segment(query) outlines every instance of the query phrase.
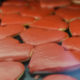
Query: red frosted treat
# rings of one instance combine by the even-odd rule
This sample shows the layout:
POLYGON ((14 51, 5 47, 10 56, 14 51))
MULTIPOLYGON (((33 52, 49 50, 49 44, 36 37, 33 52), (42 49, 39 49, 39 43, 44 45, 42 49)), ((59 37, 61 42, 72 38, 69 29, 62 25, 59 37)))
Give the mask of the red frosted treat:
POLYGON ((0 62, 0 80, 16 80, 20 78, 24 72, 25 69, 23 64, 22 64, 18 62, 0 62))
POLYGON ((80 51, 80 37, 73 37, 69 38, 63 41, 62 46, 63 44, 63 47, 69 50, 75 50, 80 51))
MULTIPOLYGON (((0 12, 0 20, 2 18, 2 14, 0 12)), ((1 25, 1 20, 0 23, 1 25)))
POLYGON ((77 79, 67 75, 59 74, 55 74, 57 75, 50 75, 44 78, 43 80, 77 80, 77 79))
POLYGON ((70 23, 70 27, 69 28, 72 35, 73 36, 80 36, 80 19, 77 19, 75 20, 70 23))
POLYGON ((79 9, 80 11, 80 5, 76 4, 71 4, 73 5, 68 6, 68 8, 75 9, 79 9))
POLYGON ((11 44, 10 45, 12 44, 19 43, 19 41, 11 37, 6 37, 8 38, 0 39, 0 44, 5 45, 11 44))
POLYGON ((55 15, 56 16, 48 16, 44 18, 37 21, 30 25, 32 27, 45 29, 52 30, 61 30, 62 31, 67 29, 68 27, 67 23, 66 23, 59 17, 55 15))
MULTIPOLYGON (((40 4, 40 2, 41 1, 37 0, 33 1, 35 0, 31 1, 29 0, 29 6, 32 8, 40 8, 42 9, 44 8, 41 8, 40 4)), ((48 8, 47 7, 47 9, 48 9, 48 8)), ((54 10, 54 9, 53 8, 53 10, 54 10)))
POLYGON ((26 30, 20 34, 20 35, 24 42, 32 45, 37 45, 46 43, 51 42, 58 42, 63 40, 68 37, 68 34, 64 32, 60 31, 52 30, 54 31, 48 30, 46 30, 34 28, 29 28, 31 29, 26 30))
POLYGON ((14 6, 23 6, 28 4, 27 1, 23 0, 15 0, 11 1, 13 0, 9 1, 8 0, 2 3, 4 4, 1 5, 5 6, 9 6, 7 5, 14 6))
POLYGON ((6 39, 4 40, 3 38, 3 42, 1 39, 0 42, 0 46, 1 44, 0 49, 0 61, 22 61, 20 62, 28 60, 31 56, 31 51, 32 53, 33 46, 26 44, 21 44, 16 41, 10 39, 6 39))
POLYGON ((49 15, 53 12, 54 12, 54 10, 45 8, 42 8, 38 7, 37 9, 37 5, 35 9, 35 7, 30 7, 29 9, 29 7, 26 9, 22 9, 20 12, 22 16, 28 16, 36 18, 41 18, 45 17, 49 15))
POLYGON ((67 70, 72 70, 78 68, 80 64, 78 60, 76 60, 74 56, 68 51, 64 51, 64 48, 55 43, 48 43, 46 44, 40 45, 36 47, 33 51, 33 54, 31 60, 29 64, 29 68, 31 73, 38 73, 39 72, 44 73, 42 72, 46 73, 57 72, 61 72, 67 70))
POLYGON ((56 13, 57 15, 61 17, 65 20, 67 21, 71 21, 72 20, 80 17, 80 10, 76 9, 65 8, 61 8, 57 10, 56 13))
POLYGON ((0 7, 0 13, 5 14, 10 14, 19 13, 19 9, 18 8, 20 7, 9 5, 8 6, 4 6, 0 7))
POLYGON ((2 18, 2 24, 1 22, 2 25, 15 24, 29 24, 33 22, 34 20, 34 18, 30 17, 25 17, 27 16, 24 17, 17 14, 8 14, 10 15, 6 14, 8 15, 3 15, 2 18))
POLYGON ((24 26, 23 25, 15 24, 10 24, 12 25, 8 25, 0 27, 0 39, 1 39, 5 38, 9 36, 13 36, 18 34, 23 31, 24 31, 24 26))
POLYGON ((80 61, 80 51, 79 51, 74 50, 70 51, 75 57, 77 59, 80 61))
POLYGON ((42 8, 47 7, 49 8, 58 7, 66 6, 70 4, 70 0, 50 0, 52 1, 48 0, 40 0, 40 3, 42 8))

